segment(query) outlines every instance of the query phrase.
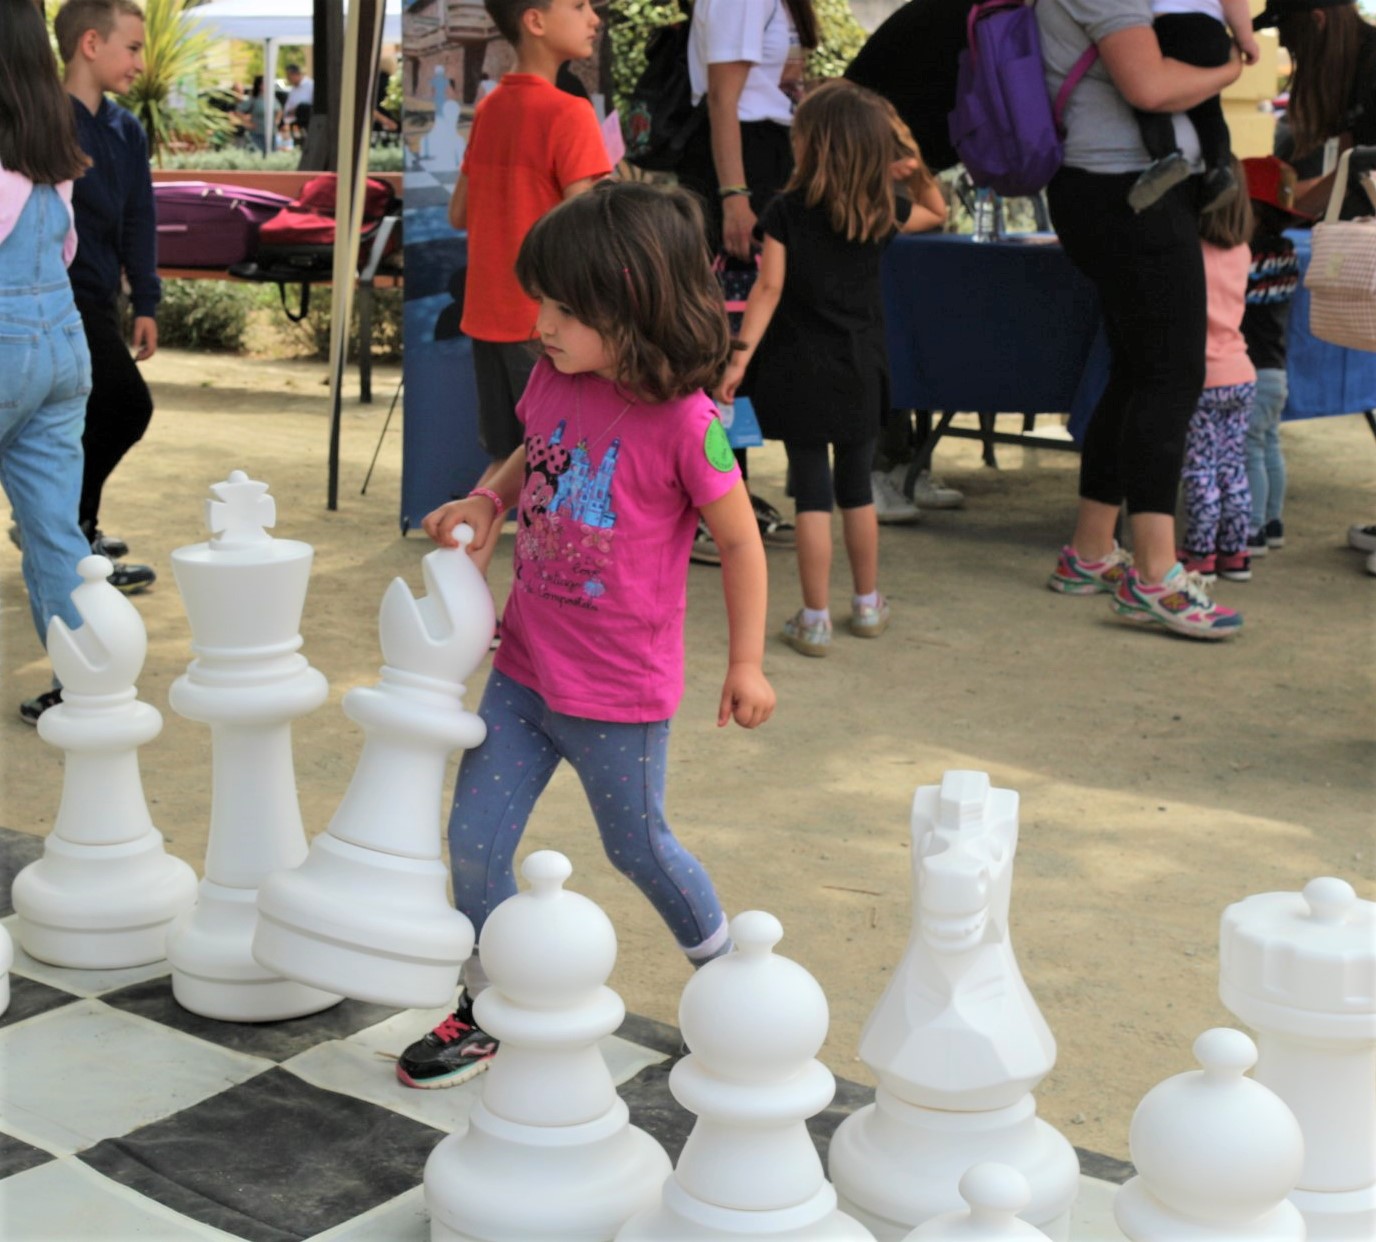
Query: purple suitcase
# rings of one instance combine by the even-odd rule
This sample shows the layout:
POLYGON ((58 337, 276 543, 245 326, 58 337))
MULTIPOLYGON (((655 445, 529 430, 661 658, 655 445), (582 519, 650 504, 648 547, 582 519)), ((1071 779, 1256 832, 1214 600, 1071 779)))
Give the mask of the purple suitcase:
POLYGON ((170 267, 222 269, 254 258, 259 227, 292 201, 286 196, 268 191, 196 181, 155 184, 158 247, 157 260, 159 266, 170 267))

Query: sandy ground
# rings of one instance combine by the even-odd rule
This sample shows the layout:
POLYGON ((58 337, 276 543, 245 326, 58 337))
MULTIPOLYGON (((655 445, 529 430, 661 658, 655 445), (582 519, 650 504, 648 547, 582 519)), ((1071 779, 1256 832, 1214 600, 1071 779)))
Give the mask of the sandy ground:
MULTIPOLYGON (((969 496, 968 507, 882 534, 882 578, 896 621, 878 643, 839 636, 829 660, 804 660, 772 639, 766 668, 780 696, 776 718, 756 733, 714 727, 726 636, 717 571, 695 566, 690 576, 688 691, 675 725, 669 799, 672 822, 710 868, 728 910, 766 907, 786 926, 782 949, 816 974, 831 1000, 832 1028, 822 1056, 838 1075, 869 1081, 857 1054, 859 1031, 903 951, 910 926, 909 806, 914 789, 955 768, 979 768, 1023 799, 1012 918, 1021 967, 1059 1042, 1058 1065, 1038 1090, 1041 1113, 1079 1145, 1125 1157, 1131 1110, 1153 1082, 1189 1066, 1192 1038, 1229 1017, 1217 999, 1217 925, 1223 906, 1252 892, 1299 888, 1315 874, 1341 874, 1376 899, 1376 706, 1372 684, 1375 582, 1343 540, 1350 521, 1376 519, 1376 444, 1356 416, 1286 426, 1291 478, 1287 547, 1261 563, 1251 584, 1221 584, 1218 595, 1246 610, 1247 630, 1238 642, 1215 647, 1137 631, 1111 621, 1106 601, 1058 598, 1042 586, 1071 515, 1077 457, 1062 452, 1001 448, 999 471, 981 467, 974 443, 947 441, 937 467, 969 496)), ((295 726, 296 766, 306 831, 320 832, 343 794, 362 736, 338 709, 341 694, 377 678, 376 606, 394 575, 418 587, 426 540, 399 534, 400 419, 393 420, 367 497, 358 494, 397 375, 386 368, 374 378, 380 404, 345 411, 341 510, 325 511, 327 409, 321 364, 247 361, 167 351, 146 366, 159 406, 150 433, 111 480, 102 521, 162 576, 137 602, 150 636, 140 695, 164 712, 164 731, 140 755, 147 798, 172 851, 200 868, 211 799, 208 732, 167 708, 167 690, 189 661, 189 629, 169 566, 172 548, 201 540, 205 489, 236 467, 272 484, 281 535, 313 543, 316 561, 303 627, 306 654, 331 682, 331 701, 295 726)), ((612 982, 632 1011, 672 1023, 687 970, 649 904, 604 861, 576 779, 561 771, 531 822, 526 847, 556 847, 574 858, 576 886, 602 904, 617 926, 622 951, 612 982)), ((0 538, 4 777, 0 824, 37 835, 49 831, 59 800, 61 757, 13 714, 18 701, 47 687, 46 661, 31 629, 15 550, 0 538)), ((798 605, 791 554, 770 552, 772 628, 798 605)), ((782 502, 782 453, 767 448, 751 457, 756 489, 782 502)), ((509 582, 509 542, 492 574, 499 597, 509 582)), ((845 569, 836 565, 836 600, 845 605, 845 569)), ((485 670, 468 687, 475 706, 485 670)))

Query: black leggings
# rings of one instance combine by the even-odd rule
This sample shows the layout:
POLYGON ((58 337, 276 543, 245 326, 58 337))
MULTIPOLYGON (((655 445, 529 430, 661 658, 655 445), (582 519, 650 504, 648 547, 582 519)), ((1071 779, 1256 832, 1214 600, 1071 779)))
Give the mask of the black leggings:
POLYGON ((142 438, 153 414, 152 397, 121 331, 115 305, 77 302, 91 355, 92 387, 87 406, 83 443, 85 461, 78 519, 91 527, 97 526, 103 485, 128 450, 142 438))
MULTIPOLYGON (((1227 64, 1233 49, 1233 40, 1225 26, 1212 17, 1201 13, 1172 13, 1158 16, 1153 24, 1162 55, 1196 67, 1213 68, 1227 64)), ((1220 97, 1216 95, 1186 111, 1198 137, 1204 162, 1210 169, 1227 164, 1231 155, 1230 135, 1220 97)), ((1137 111, 1136 115, 1144 144, 1154 160, 1166 157, 1178 149, 1171 114, 1137 111)))
POLYGON ((1199 178, 1194 177, 1170 191, 1153 210, 1138 214, 1128 205, 1126 195, 1138 174, 1097 174, 1063 166, 1048 186, 1048 201, 1054 225, 1068 257, 1098 288, 1111 358, 1109 382, 1088 426, 1082 453, 1079 496, 1112 506, 1127 502, 1129 513, 1174 513, 1187 429, 1204 382, 1206 319, 1205 282, 1196 208, 1199 178))
POLYGON ((836 505, 843 510, 859 508, 873 503, 871 476, 876 440, 821 445, 802 445, 784 441, 797 512, 832 512, 834 495, 836 505), (829 448, 834 450, 834 472, 829 457, 829 448))

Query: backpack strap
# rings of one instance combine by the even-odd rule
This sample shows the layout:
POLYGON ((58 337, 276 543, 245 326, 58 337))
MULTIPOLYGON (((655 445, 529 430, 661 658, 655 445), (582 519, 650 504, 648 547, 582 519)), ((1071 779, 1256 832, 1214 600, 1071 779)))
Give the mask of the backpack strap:
POLYGON ((1058 135, 1063 139, 1065 135, 1063 116, 1071 94, 1098 57, 1098 50, 1096 45, 1092 43, 1080 56, 1064 79, 1053 103, 1053 117, 1058 135))

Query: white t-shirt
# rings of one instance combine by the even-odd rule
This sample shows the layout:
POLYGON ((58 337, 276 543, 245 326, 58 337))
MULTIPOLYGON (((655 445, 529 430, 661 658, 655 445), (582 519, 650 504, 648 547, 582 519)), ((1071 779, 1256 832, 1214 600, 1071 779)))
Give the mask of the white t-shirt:
POLYGON ((299 82, 290 89, 283 107, 283 114, 289 117, 294 117, 295 110, 298 104, 312 105, 314 85, 312 78, 303 76, 299 82))
POLYGON ((790 51, 790 19, 783 0, 698 0, 694 7, 688 53, 690 80, 695 104, 707 91, 707 65, 734 62, 751 62, 739 103, 738 117, 741 122, 770 121, 790 126, 794 105, 779 86, 790 51))
POLYGON ((1226 24, 1221 0, 1152 0, 1152 12, 1154 16, 1196 13, 1214 18, 1222 24, 1226 24))

